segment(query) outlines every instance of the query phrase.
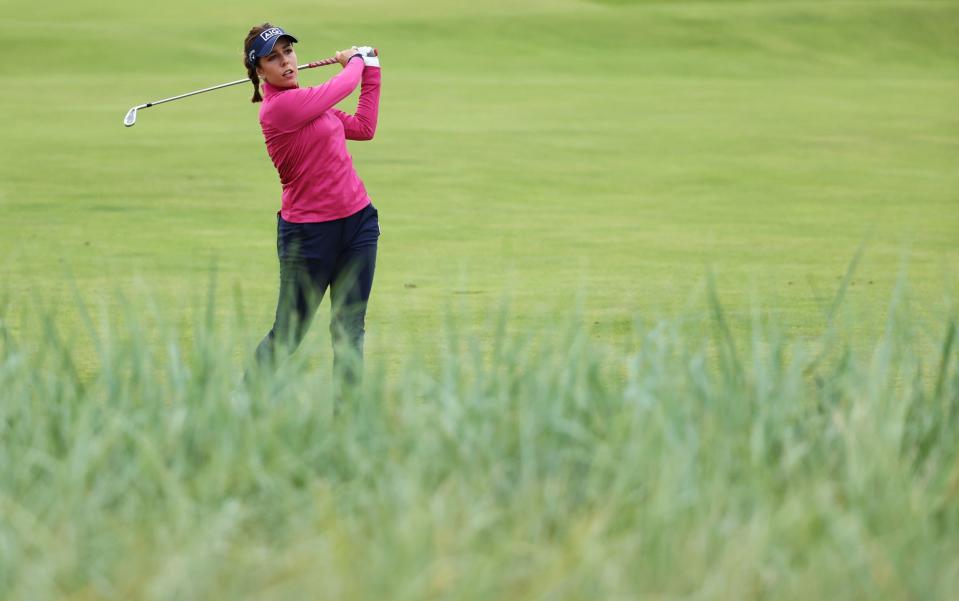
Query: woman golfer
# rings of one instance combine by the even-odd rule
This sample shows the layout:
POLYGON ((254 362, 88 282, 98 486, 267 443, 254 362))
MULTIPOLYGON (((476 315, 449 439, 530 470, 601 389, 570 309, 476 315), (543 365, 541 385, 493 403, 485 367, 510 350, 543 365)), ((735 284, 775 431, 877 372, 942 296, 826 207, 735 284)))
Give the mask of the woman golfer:
POLYGON ((369 47, 346 49, 335 54, 344 70, 323 84, 311 87, 298 86, 297 58, 292 44, 299 40, 280 28, 267 23, 251 28, 244 45, 244 62, 254 87, 253 102, 260 102, 259 119, 268 152, 278 172, 282 186, 282 203, 277 220, 277 246, 280 269, 280 287, 274 326, 255 350, 258 364, 273 366, 278 358, 293 351, 301 341, 328 286, 331 298, 331 331, 333 344, 335 381, 354 385, 358 380, 361 368, 366 309, 371 291, 379 233, 378 216, 347 152, 346 140, 371 140, 376 129, 381 78, 378 60, 369 47), (352 93, 359 83, 362 90, 354 116, 333 107, 352 93))

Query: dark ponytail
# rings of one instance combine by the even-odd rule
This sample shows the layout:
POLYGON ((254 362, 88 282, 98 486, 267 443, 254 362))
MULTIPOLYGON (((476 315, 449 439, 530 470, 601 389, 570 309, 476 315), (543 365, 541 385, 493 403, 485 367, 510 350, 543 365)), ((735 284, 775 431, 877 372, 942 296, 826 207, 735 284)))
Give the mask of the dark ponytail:
POLYGON ((251 65, 247 65, 248 76, 252 81, 254 92, 251 102, 254 103, 261 102, 262 100, 259 83, 259 77, 256 71, 255 65, 251 65))
POLYGON ((254 87, 254 93, 251 102, 255 103, 263 101, 260 91, 260 82, 259 77, 256 71, 256 64, 259 59, 250 60, 250 53, 252 49, 254 39, 262 32, 273 27, 271 23, 265 23, 251 28, 244 41, 244 57, 243 61, 246 68, 248 76, 251 80, 254 87))

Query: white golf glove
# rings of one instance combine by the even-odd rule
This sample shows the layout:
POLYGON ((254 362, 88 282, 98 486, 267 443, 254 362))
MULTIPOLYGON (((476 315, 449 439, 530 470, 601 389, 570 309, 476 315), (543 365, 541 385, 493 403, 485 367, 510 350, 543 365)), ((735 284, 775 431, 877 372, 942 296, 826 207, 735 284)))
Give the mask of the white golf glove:
POLYGON ((369 46, 359 46, 361 47, 356 47, 358 52, 360 53, 363 59, 365 66, 380 67, 379 59, 374 49, 369 46))

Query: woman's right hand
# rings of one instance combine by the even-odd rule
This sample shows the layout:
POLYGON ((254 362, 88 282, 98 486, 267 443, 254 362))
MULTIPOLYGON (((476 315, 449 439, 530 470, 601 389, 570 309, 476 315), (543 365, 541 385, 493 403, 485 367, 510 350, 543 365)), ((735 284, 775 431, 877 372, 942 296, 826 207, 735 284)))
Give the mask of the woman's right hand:
POLYGON ((350 58, 360 53, 356 47, 351 48, 347 49, 336 52, 334 56, 337 61, 344 67, 346 66, 350 58))

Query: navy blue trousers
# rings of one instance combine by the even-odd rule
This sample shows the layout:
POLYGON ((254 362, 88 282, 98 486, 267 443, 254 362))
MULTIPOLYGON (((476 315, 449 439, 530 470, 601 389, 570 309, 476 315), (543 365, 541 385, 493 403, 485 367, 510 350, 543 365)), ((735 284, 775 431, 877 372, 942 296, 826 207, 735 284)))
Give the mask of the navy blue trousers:
POLYGON ((272 328, 256 348, 256 358, 259 364, 274 365, 278 357, 293 352, 301 342, 326 291, 330 288, 331 308, 331 331, 334 356, 334 375, 341 381, 354 383, 359 379, 362 363, 365 317, 374 275, 378 238, 380 234, 377 210, 371 204, 351 216, 327 222, 307 223, 290 223, 277 216, 277 249, 280 267, 280 287, 275 320, 272 328))

